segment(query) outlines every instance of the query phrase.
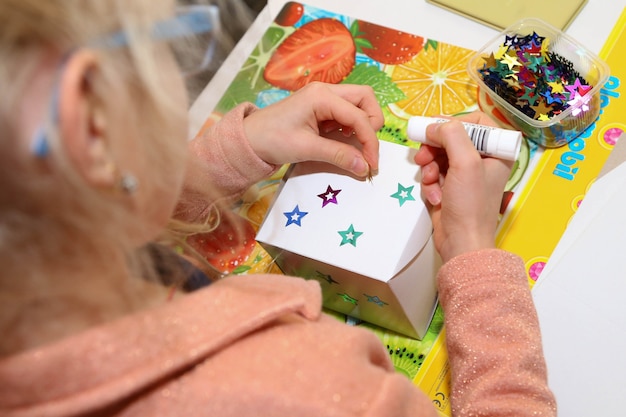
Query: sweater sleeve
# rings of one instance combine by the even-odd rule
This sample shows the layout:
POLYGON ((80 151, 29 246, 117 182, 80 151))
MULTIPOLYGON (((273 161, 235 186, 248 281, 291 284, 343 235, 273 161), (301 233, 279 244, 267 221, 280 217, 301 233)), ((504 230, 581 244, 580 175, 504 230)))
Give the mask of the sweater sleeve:
POLYGON ((243 127, 243 119, 258 109, 250 103, 244 103, 239 105, 223 116, 220 121, 206 129, 202 129, 196 137, 189 142, 189 161, 182 194, 175 212, 175 217, 187 221, 193 221, 204 218, 208 213, 209 208, 212 203, 219 201, 231 203, 238 198, 251 186, 262 179, 274 173, 279 167, 266 163, 257 156, 250 146, 243 127))
POLYGON ((454 416, 556 416, 556 403, 547 383, 547 372, 542 347, 538 320, 532 299, 522 259, 503 250, 489 249, 458 256, 445 263, 438 274, 439 295, 446 319, 446 337, 451 369, 452 407, 454 416))

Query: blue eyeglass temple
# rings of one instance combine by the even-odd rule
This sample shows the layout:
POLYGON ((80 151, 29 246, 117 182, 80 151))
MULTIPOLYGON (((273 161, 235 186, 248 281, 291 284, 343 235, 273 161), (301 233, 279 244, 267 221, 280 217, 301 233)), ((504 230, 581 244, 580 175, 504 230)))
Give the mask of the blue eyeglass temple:
MULTIPOLYGON (((37 158, 44 158, 49 154, 50 148, 45 127, 39 127, 35 133, 31 145, 31 151, 37 158)), ((52 93, 51 100, 51 117, 55 124, 58 120, 58 105, 59 89, 58 82, 55 82, 52 93)))
MULTIPOLYGON (((216 12, 215 6, 192 6, 178 8, 178 12, 177 16, 167 20, 156 22, 153 28, 151 36, 156 40, 167 40, 210 32, 214 30, 217 13, 216 12)), ((90 43, 90 46, 99 47, 107 47, 111 48, 128 46, 128 39, 125 32, 120 31, 90 43)), ((31 152, 36 156, 40 158, 46 157, 50 151, 49 145, 46 133, 44 128, 39 128, 35 134, 31 146, 31 152)), ((54 122, 58 122, 58 95, 59 97, 58 85, 55 84, 51 99, 51 117, 54 122)), ((203 63, 204 66, 210 58, 214 45, 211 45, 203 63)))
MULTIPOLYGON (((215 6, 192 6, 178 8, 178 15, 167 20, 156 22, 152 30, 151 37, 156 40, 167 40, 214 31, 216 15, 215 6)), ((109 47, 113 48, 127 46, 128 42, 127 33, 120 31, 92 42, 90 46, 109 47)))

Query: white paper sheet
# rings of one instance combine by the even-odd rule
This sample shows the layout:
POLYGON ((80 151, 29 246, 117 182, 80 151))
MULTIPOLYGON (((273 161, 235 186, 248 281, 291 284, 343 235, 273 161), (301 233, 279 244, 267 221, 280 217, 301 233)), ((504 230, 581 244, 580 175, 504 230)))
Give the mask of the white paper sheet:
POLYGON ((588 192, 533 289, 533 294, 540 320, 550 384, 557 398, 560 415, 569 417, 616 416, 626 414, 626 215, 626 163, 622 163, 597 181, 588 192))

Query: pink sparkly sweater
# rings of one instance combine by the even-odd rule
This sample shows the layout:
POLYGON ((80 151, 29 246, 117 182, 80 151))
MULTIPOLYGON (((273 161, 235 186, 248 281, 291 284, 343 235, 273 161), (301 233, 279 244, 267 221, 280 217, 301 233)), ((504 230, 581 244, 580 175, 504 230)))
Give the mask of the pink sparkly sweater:
MULTIPOLYGON (((0 360, 0 416, 244 416, 318 417, 323 416, 439 416, 429 398, 404 376, 395 372, 385 349, 374 334, 362 328, 350 327, 322 313, 319 284, 291 277, 256 275, 230 277, 180 299, 91 329, 53 343, 0 360)), ((459 256, 444 264, 438 275, 440 298, 444 310, 452 379, 453 416, 556 416, 556 405, 548 386, 538 326, 521 259, 501 250, 486 250, 459 256)), ((241 105, 213 129, 211 144, 206 138, 191 145, 206 164, 205 177, 216 179, 226 195, 233 196, 274 169, 256 158, 247 146, 239 120, 254 108, 241 105)), ((203 182, 200 177, 197 184, 189 183, 187 205, 180 206, 194 217, 193 208, 200 195, 193 190, 203 182)))

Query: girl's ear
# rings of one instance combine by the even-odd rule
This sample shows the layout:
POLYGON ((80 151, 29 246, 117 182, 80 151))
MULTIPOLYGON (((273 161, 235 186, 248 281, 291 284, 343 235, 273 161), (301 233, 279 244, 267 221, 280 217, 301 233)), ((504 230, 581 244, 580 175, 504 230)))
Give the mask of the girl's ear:
POLYGON ((117 181, 115 163, 109 148, 107 115, 101 98, 97 97, 92 87, 91 81, 100 69, 100 62, 95 54, 88 50, 77 50, 67 60, 60 78, 58 101, 58 123, 60 131, 60 139, 69 158, 80 175, 90 184, 97 187, 110 188, 114 187, 117 181))

